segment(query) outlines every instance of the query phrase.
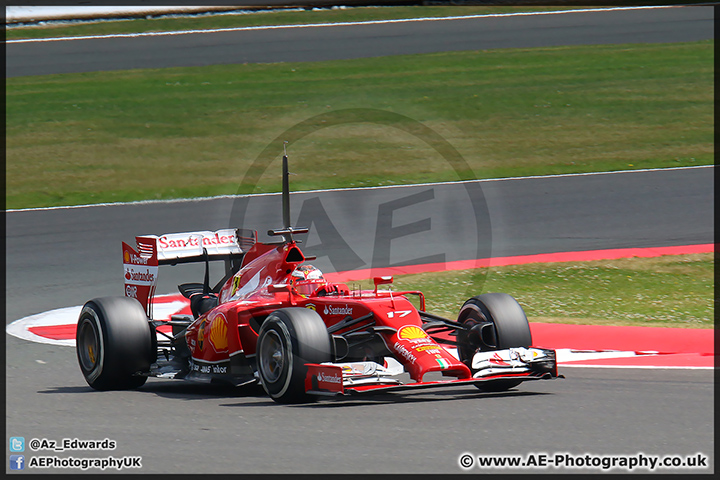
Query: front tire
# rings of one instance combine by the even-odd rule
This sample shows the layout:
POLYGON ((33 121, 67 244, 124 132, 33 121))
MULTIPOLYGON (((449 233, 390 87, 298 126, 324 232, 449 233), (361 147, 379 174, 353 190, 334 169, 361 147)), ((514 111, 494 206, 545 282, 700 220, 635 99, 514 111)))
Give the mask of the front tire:
MULTIPOLYGON (((469 327, 486 322, 492 322, 491 331, 484 330, 483 341, 479 341, 481 337, 463 332, 458 334, 458 352, 460 360, 470 367, 473 374, 477 371, 471 368, 472 356, 478 351, 498 350, 517 347, 531 347, 532 339, 528 321, 523 309, 513 297, 504 293, 488 293, 468 299, 462 307, 458 316, 458 321, 469 327)), ((496 380, 483 385, 477 384, 478 389, 488 391, 504 391, 519 385, 522 381, 514 380, 496 380)))
POLYGON ((136 374, 148 372, 156 356, 154 335, 145 312, 137 300, 127 297, 105 297, 91 300, 84 305, 78 321, 76 333, 76 350, 80 368, 88 385, 97 390, 122 390, 138 388, 146 382, 148 376, 136 374))
POLYGON ((273 400, 279 403, 302 403, 312 401, 316 398, 305 393, 305 380, 308 370, 305 363, 321 363, 331 361, 331 351, 330 336, 322 319, 316 312, 309 309, 296 307, 279 309, 267 317, 260 328, 256 350, 258 371, 263 388, 273 400))

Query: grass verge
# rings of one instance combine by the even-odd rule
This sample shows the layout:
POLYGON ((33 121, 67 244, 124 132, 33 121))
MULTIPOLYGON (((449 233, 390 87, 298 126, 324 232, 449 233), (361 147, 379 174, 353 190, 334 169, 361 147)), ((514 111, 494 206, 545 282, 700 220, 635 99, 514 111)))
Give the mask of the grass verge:
MULTIPOLYGON (((425 294, 428 312, 454 319, 465 300, 471 296, 489 292, 505 292, 516 298, 525 311, 529 321, 572 324, 700 328, 714 328, 714 253, 700 254, 564 263, 533 264, 490 268, 485 277, 470 270, 395 276, 393 290, 420 290, 425 294)), ((360 282, 365 289, 372 289, 372 281, 360 282)))
MULTIPOLYGON (((17 208, 235 194, 255 157, 287 129, 316 115, 361 107, 404 115, 430 127, 463 154, 475 177, 482 178, 713 164, 713 41, 678 44, 564 47, 460 52, 311 63, 234 65, 8 78, 6 89, 6 207, 17 208)), ((457 172, 429 146, 396 126, 359 121, 320 130, 291 145, 294 189, 339 188, 458 180, 457 172)), ((279 191, 277 175, 259 177, 255 192, 279 191)), ((283 148, 277 141, 277 160, 283 148)))

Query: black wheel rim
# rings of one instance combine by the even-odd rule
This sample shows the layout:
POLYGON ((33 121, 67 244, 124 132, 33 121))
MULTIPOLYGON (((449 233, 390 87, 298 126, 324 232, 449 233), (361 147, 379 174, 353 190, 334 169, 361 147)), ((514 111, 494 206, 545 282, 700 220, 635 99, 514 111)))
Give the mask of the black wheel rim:
POLYGON ((263 380, 272 384, 277 383, 282 377, 285 366, 287 360, 285 352, 284 344, 278 332, 274 330, 268 330, 261 341, 259 352, 260 368, 263 380))
POLYGON ((81 366, 85 372, 91 372, 98 364, 100 352, 100 342, 98 333, 95 324, 85 317, 82 322, 77 340, 77 348, 81 366))

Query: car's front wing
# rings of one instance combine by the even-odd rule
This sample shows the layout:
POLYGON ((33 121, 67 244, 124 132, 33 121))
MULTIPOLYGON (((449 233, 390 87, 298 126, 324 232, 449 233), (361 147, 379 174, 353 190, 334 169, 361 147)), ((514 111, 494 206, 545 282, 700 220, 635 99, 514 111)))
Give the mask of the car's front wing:
POLYGON ((464 384, 485 385, 504 380, 517 380, 522 381, 554 378, 558 376, 554 350, 521 347, 502 350, 476 353, 472 361, 474 376, 467 378, 450 378, 438 380, 403 383, 398 377, 404 372, 403 366, 397 363, 392 366, 382 366, 373 362, 306 364, 308 368, 305 384, 306 393, 317 395, 349 395, 373 392, 421 389, 464 384))

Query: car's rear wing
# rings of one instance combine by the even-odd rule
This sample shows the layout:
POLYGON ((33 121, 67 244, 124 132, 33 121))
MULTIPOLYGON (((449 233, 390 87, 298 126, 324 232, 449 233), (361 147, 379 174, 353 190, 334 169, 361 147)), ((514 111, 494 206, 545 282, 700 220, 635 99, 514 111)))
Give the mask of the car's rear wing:
POLYGON ((255 232, 244 229, 223 229, 215 231, 201 231, 165 234, 160 236, 148 235, 136 237, 137 251, 123 241, 123 258, 126 296, 136 298, 144 307, 150 318, 152 318, 151 301, 157 284, 158 266, 221 260, 226 261, 226 270, 230 270, 237 265, 247 251, 255 244, 257 236, 255 232))
POLYGON ((255 243, 254 233, 249 237, 239 237, 239 229, 224 229, 213 232, 205 231, 167 234, 159 236, 146 236, 146 238, 155 238, 157 246, 159 265, 172 265, 180 263, 188 263, 204 261, 206 252, 209 260, 228 260, 234 258, 242 258, 242 254, 255 243))

